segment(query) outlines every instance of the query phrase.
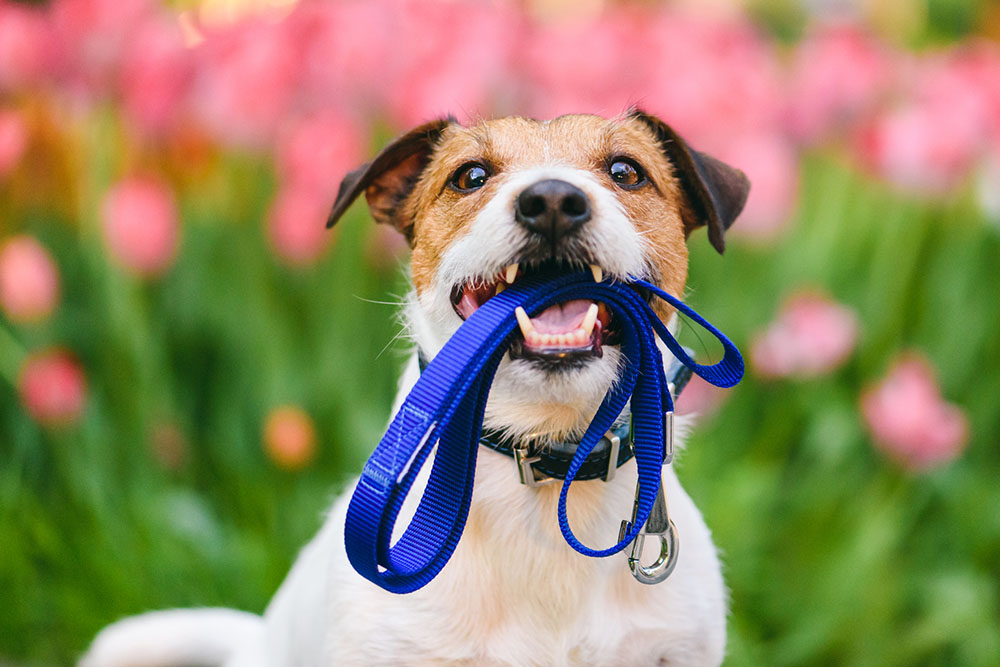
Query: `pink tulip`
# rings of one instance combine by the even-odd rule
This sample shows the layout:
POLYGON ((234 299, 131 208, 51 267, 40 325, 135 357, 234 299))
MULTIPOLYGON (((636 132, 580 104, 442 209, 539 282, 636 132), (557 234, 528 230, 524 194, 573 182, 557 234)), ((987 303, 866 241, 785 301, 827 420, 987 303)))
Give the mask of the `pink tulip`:
POLYGON ((623 70, 636 66, 636 61, 647 63, 648 68, 640 82, 642 87, 633 91, 643 105, 669 122, 698 149, 719 155, 733 140, 759 134, 776 134, 783 131, 782 112, 786 105, 777 56, 773 46, 746 20, 724 19, 667 11, 662 11, 645 24, 637 44, 633 37, 625 43, 619 67, 623 70))
POLYGON ((241 147, 262 148, 272 144, 279 124, 292 106, 301 67, 299 48, 282 22, 250 17, 236 24, 207 32, 205 41, 197 49, 198 66, 192 90, 192 104, 204 124, 221 142, 241 147))
POLYGON ((265 422, 263 437, 265 451, 274 463, 287 470, 298 470, 309 464, 315 457, 317 444, 315 427, 309 415, 300 408, 293 406, 282 406, 271 411, 265 422))
POLYGON ((29 414, 42 425, 52 427, 65 426, 77 421, 83 411, 87 390, 84 371, 69 351, 56 348, 51 348, 31 355, 26 359, 20 371, 19 388, 22 403, 29 414))
POLYGON ((832 301, 821 293, 801 290, 785 300, 775 321, 756 337, 752 344, 749 360, 760 376, 773 378, 784 377, 808 378, 830 372, 842 364, 853 351, 857 337, 857 318, 853 311, 832 301))
POLYGON ((516 17, 504 3, 466 2, 457 7, 448 3, 398 2, 393 10, 394 19, 390 24, 393 59, 384 90, 389 93, 386 101, 391 118, 401 127, 410 127, 420 122, 452 112, 466 117, 475 118, 487 115, 497 108, 495 96, 511 88, 511 60, 519 44, 516 17))
POLYGON ((329 198, 308 188, 292 187, 280 191, 273 202, 268 217, 268 235, 275 252, 285 263, 294 266, 302 266, 315 262, 332 241, 333 233, 324 227, 331 203, 329 198))
POLYGON ((771 240, 783 230, 793 214, 798 197, 799 162, 797 153, 789 141, 777 133, 751 134, 735 138, 716 153, 718 157, 743 170, 747 175, 752 185, 746 205, 732 231, 735 235, 762 241, 771 240))
POLYGON ((635 58, 634 53, 645 51, 644 36, 652 19, 651 12, 623 7, 616 11, 595 17, 538 23, 521 28, 522 35, 517 54, 520 77, 528 83, 527 102, 530 114, 545 119, 568 113, 592 113, 614 115, 639 102, 649 93, 647 85, 653 67, 648 57, 635 58))
POLYGON ((917 194, 943 194, 958 185, 969 173, 1000 128, 1000 57, 995 50, 971 46, 944 54, 935 54, 916 62, 912 74, 913 82, 906 102, 877 118, 860 132, 858 145, 863 161, 880 172, 893 184, 917 194))
POLYGON ((896 360, 885 378, 863 392, 860 404, 862 414, 877 446, 888 456, 912 471, 920 471, 944 464, 956 458, 966 445, 969 436, 968 421, 961 408, 942 400, 933 369, 927 360, 918 354, 909 352, 896 360))
POLYGON ((353 111, 383 113, 386 106, 385 96, 393 94, 393 86, 386 83, 390 73, 396 69, 395 61, 408 57, 393 29, 398 23, 396 8, 401 3, 383 0, 350 0, 342 2, 300 2, 283 23, 284 30, 300 53, 299 73, 301 80, 298 90, 307 108, 349 107, 353 111))
POLYGON ((310 189, 332 202, 341 180, 346 173, 361 164, 365 136, 355 123, 337 113, 330 111, 303 119, 281 134, 277 148, 277 159, 279 175, 286 185, 310 189))
POLYGON ((0 109, 0 179, 11 172, 17 166, 27 149, 29 136, 27 125, 21 115, 17 112, 0 109))
POLYGON ((170 17, 157 15, 144 22, 130 33, 123 50, 120 79, 123 110, 134 126, 143 131, 160 135, 175 125, 184 111, 183 107, 193 74, 193 62, 190 50, 186 48, 179 24, 170 17))
POLYGON ((25 235, 10 238, 0 245, 0 305, 12 321, 22 323, 37 322, 46 318, 52 313, 59 299, 60 283, 57 266, 45 248, 32 237, 25 235))
POLYGON ((679 415, 692 415, 701 419, 706 419, 716 413, 723 403, 728 395, 728 391, 710 384, 695 374, 690 380, 675 403, 675 412, 679 415))
POLYGON ((146 20, 157 12, 158 7, 154 0, 61 0, 52 4, 50 15, 55 34, 54 55, 59 62, 60 89, 74 98, 88 103, 113 91, 126 43, 146 20))
POLYGON ((52 64, 52 33, 44 13, 36 8, 0 0, 0 91, 17 89, 39 83, 38 79, 49 70, 52 64))
POLYGON ((789 121, 795 136, 809 144, 827 137, 832 131, 845 126, 871 107, 887 90, 893 71, 889 53, 859 26, 847 23, 820 24, 810 32, 797 48, 791 69, 789 121))
POLYGON ((170 267, 175 257, 179 241, 179 219, 173 194, 167 185, 158 179, 146 177, 132 177, 121 181, 108 192, 104 199, 101 211, 105 241, 111 256, 122 267, 139 275, 149 277, 161 274, 170 267))

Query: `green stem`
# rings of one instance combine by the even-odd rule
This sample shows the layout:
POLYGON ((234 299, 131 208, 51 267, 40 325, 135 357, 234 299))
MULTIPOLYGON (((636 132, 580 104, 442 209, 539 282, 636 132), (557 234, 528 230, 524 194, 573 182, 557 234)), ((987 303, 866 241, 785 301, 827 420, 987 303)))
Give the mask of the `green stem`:
POLYGON ((23 346, 6 327, 0 324, 0 375, 16 388, 20 369, 24 359, 27 354, 23 346))

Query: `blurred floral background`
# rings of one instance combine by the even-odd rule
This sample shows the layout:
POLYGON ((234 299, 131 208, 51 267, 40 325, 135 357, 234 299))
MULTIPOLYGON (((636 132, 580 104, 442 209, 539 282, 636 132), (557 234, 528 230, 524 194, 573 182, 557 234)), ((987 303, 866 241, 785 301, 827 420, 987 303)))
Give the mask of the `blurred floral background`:
MULTIPOLYGON (((32 3, 0 0, 0 591, 0 664, 69 665, 99 628, 124 615, 168 606, 221 605, 261 611, 336 492, 355 474, 381 434, 405 350, 391 304, 405 294, 405 245, 393 230, 375 227, 360 204, 332 233, 322 226, 341 176, 398 131, 447 112, 466 120, 513 113, 545 117, 576 110, 612 115, 636 103, 668 120, 695 145, 747 171, 753 183, 751 198, 722 258, 696 233, 687 301, 734 337, 750 359, 748 379, 728 393, 692 383, 680 408, 702 414, 678 472, 713 529, 732 593, 728 665, 997 665, 1000 653, 1000 5, 982 0, 519 1, 65 0, 32 3)), ((691 339, 705 359, 716 352, 691 339)))

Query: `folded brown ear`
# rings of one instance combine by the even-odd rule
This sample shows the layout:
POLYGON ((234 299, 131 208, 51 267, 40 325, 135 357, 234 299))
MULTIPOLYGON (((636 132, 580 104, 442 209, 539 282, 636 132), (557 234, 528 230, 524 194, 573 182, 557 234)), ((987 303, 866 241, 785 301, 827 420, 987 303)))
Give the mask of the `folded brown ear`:
POLYGON ((751 184, 743 172, 708 155, 692 149, 671 127, 656 117, 634 109, 629 115, 640 120, 650 127, 656 135, 664 152, 672 163, 688 200, 690 211, 686 212, 684 221, 687 234, 700 226, 707 225, 710 242, 720 254, 724 252, 725 246, 724 234, 744 208, 751 184))
POLYGON ((390 143, 370 162, 347 174, 341 182, 336 200, 327 221, 328 229, 335 224, 360 194, 364 190, 371 214, 376 222, 392 225, 411 238, 413 220, 403 219, 401 213, 402 205, 415 186, 443 130, 456 120, 449 118, 426 123, 414 129, 390 143))

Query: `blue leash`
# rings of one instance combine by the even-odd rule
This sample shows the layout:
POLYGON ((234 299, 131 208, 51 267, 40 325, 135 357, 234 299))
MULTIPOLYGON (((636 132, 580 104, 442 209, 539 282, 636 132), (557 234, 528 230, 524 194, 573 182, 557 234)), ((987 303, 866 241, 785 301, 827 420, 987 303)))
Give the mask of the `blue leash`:
POLYGON ((567 470, 558 502, 558 523, 566 541, 579 553, 600 558, 620 552, 640 535, 661 490, 661 468, 665 458, 665 415, 672 416, 673 402, 664 374, 662 358, 653 334, 659 337, 675 357, 708 382, 721 387, 734 386, 743 376, 743 359, 728 338, 682 302, 646 281, 636 280, 630 285, 610 282, 595 283, 589 273, 526 275, 475 311, 426 368, 400 408, 362 472, 346 516, 345 545, 350 562, 361 575, 390 592, 407 593, 419 589, 433 579, 449 560, 462 534, 469 510, 485 405, 493 378, 517 325, 514 310, 519 305, 533 315, 554 304, 580 298, 603 302, 613 312, 622 334, 623 369, 619 381, 612 386, 585 433, 567 470), (575 537, 565 514, 569 488, 588 455, 612 425, 630 398, 635 452, 639 481, 633 520, 624 527, 616 545, 605 549, 591 549, 575 537), (723 360, 710 366, 695 363, 633 287, 639 287, 662 299, 717 337, 725 349, 723 360), (405 498, 436 442, 437 448, 429 479, 413 519, 395 544, 390 543, 396 519, 405 498))

